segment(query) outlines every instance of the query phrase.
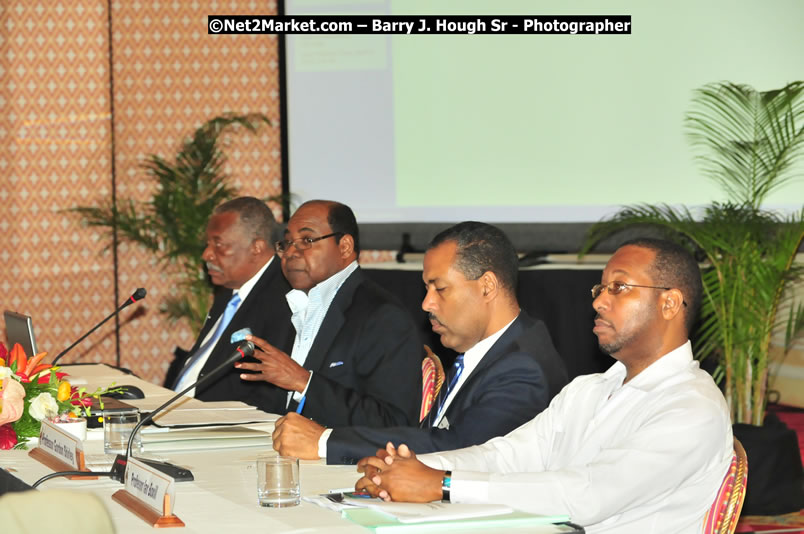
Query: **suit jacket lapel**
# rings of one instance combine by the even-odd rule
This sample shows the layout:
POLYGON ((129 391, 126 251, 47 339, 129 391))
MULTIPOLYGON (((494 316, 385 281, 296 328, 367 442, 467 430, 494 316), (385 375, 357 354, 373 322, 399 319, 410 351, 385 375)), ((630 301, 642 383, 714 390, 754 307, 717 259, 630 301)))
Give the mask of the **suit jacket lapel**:
POLYGON ((308 354, 304 366, 305 368, 315 371, 320 369, 328 352, 345 321, 345 314, 352 302, 356 289, 362 282, 364 276, 359 268, 352 273, 342 285, 335 296, 330 306, 308 354))
MULTIPOLYGON (((505 332, 489 349, 461 386, 456 395, 459 396, 466 391, 470 391, 473 386, 473 381, 484 374, 485 369, 492 365, 502 357, 510 352, 508 349, 522 333, 527 326, 526 322, 526 318, 521 311, 519 315, 505 332)), ((445 419, 453 409, 459 404, 453 399, 444 415, 445 419)))
MULTIPOLYGON (((247 298, 243 301, 219 340, 206 362, 201 372, 203 374, 219 364, 218 360, 227 356, 233 352, 233 347, 229 342, 232 333, 249 325, 244 324, 243 318, 252 316, 251 309, 269 305, 288 305, 284 302, 274 303, 261 302, 256 296, 262 294, 262 288, 270 283, 274 276, 281 276, 279 258, 275 258, 252 289, 247 298)), ((217 296, 210 314, 199 337, 201 340, 223 313, 233 292, 232 290, 220 291, 224 296, 217 296)))
POLYGON ((233 293, 231 289, 221 288, 215 292, 213 304, 207 316, 200 332, 193 347, 187 352, 191 355, 197 351, 203 340, 207 335, 218 319, 223 313, 233 293))

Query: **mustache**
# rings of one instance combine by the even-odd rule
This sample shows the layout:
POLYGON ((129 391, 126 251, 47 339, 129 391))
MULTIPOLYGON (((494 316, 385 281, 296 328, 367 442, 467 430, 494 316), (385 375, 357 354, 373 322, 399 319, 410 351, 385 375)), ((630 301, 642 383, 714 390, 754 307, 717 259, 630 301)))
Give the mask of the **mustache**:
POLYGON ((435 321, 439 323, 439 324, 443 324, 436 315, 431 312, 428 312, 427 317, 428 315, 428 320, 435 321))
POLYGON ((217 266, 208 262, 205 262, 206 267, 208 272, 214 271, 220 273, 224 272, 217 266))

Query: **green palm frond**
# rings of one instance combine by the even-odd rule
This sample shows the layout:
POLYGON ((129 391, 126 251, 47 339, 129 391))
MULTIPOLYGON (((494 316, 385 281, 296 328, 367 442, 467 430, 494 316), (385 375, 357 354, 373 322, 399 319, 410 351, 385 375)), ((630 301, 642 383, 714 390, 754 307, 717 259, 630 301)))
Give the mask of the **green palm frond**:
POLYGON ((757 209, 770 192, 781 187, 796 177, 792 172, 793 164, 801 155, 801 148, 804 143, 804 83, 794 82, 779 90, 759 92, 748 86, 724 82, 707 85, 695 92, 692 109, 685 119, 688 136, 706 175, 721 185, 731 200, 739 204, 748 202, 757 209))
POLYGON ((747 86, 724 82, 708 85, 695 92, 693 106, 685 121, 689 137, 705 174, 720 185, 728 198, 726 202, 713 202, 698 215, 683 207, 643 205, 625 207, 612 217, 596 224, 589 231, 583 253, 608 236, 632 226, 649 226, 687 247, 703 261, 702 279, 704 295, 696 339, 696 357, 716 356, 719 363, 713 377, 723 382, 733 421, 760 425, 764 418, 771 336, 778 328, 785 331, 785 353, 804 331, 804 306, 795 303, 788 289, 804 277, 804 270, 793 262, 804 237, 804 209, 787 217, 760 208, 767 194, 795 179, 795 164, 804 152, 804 82, 795 82, 779 90, 760 93, 747 86), (790 311, 785 318, 778 315, 781 304, 790 304, 790 311))

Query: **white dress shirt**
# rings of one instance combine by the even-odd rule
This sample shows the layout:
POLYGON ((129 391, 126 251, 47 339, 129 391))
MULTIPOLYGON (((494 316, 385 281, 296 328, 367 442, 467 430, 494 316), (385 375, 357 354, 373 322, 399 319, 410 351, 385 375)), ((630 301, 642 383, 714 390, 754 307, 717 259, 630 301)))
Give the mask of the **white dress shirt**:
MULTIPOLYGON (((275 256, 272 256, 259 271, 239 288, 234 290, 232 295, 237 294, 241 297, 238 305, 237 310, 241 307, 256 284, 265 271, 274 260, 275 256)), ((189 384, 197 381, 200 373, 209 357, 218 343, 211 346, 199 357, 198 362, 193 368, 187 370, 186 374, 182 379, 182 384, 189 384)), ((222 313, 200 344, 201 348, 211 336, 216 332, 218 324, 224 318, 222 313)), ((196 391, 194 387, 184 395, 194 397, 196 391)), ((229 339, 224 341, 229 344, 229 339)))
MULTIPOLYGON (((308 294, 300 290, 293 289, 286 294, 286 299, 292 313, 291 321, 296 331, 293 348, 290 356, 297 363, 303 367, 310 350, 332 302, 341 286, 358 267, 357 261, 353 261, 346 267, 310 289, 308 294)), ((288 404, 291 397, 299 402, 306 392, 307 386, 303 392, 293 392, 288 395, 288 404)), ((310 381, 308 377, 308 387, 310 381)))
POLYGON ((543 413, 507 435, 473 447, 447 452, 420 455, 419 459, 431 467, 452 470, 451 501, 467 503, 504 503, 521 510, 544 514, 568 514, 573 521, 584 526, 589 534, 611 533, 628 534, 701 533, 705 513, 709 509, 731 462, 733 445, 730 417, 725 400, 709 375, 698 367, 688 342, 664 356, 623 385, 627 369, 618 361, 605 373, 577 377, 559 393, 543 413))

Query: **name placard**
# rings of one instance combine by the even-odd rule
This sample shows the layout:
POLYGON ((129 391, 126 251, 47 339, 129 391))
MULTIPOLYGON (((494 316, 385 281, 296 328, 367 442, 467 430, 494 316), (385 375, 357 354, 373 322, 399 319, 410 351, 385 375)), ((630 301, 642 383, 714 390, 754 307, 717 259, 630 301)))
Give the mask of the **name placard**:
POLYGON ((41 424, 38 448, 50 455, 63 462, 75 470, 84 470, 83 462, 80 459, 83 452, 83 442, 75 436, 61 429, 47 420, 43 420, 41 424))
POLYGON ((129 457, 125 474, 125 491, 150 508, 158 512, 163 516, 171 516, 175 496, 175 479, 139 461, 135 458, 129 457))

